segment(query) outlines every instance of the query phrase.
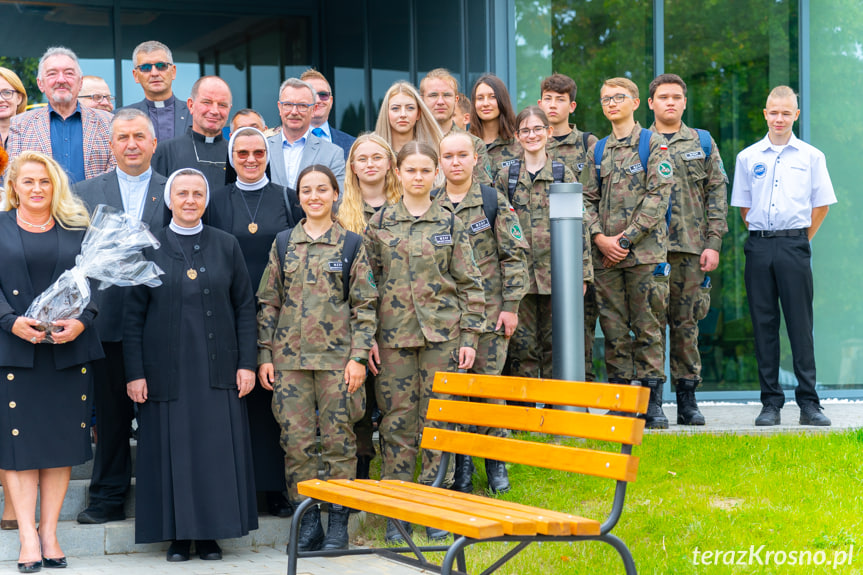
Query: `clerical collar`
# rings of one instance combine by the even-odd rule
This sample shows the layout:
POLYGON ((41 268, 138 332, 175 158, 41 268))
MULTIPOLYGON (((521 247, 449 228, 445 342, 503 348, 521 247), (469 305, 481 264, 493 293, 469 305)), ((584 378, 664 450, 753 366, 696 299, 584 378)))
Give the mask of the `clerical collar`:
POLYGON ((189 236, 195 235, 202 232, 203 228, 203 225, 200 219, 197 225, 191 228, 185 228, 180 226, 172 219, 169 224, 169 228, 178 235, 189 236))
POLYGON ((214 137, 212 136, 206 136, 193 130, 191 131, 193 138, 199 141, 208 144, 212 144, 218 142, 220 142, 224 139, 221 133, 214 137))
POLYGON ((262 178, 256 182, 252 183, 245 183, 238 179, 235 182, 236 187, 241 190, 246 191, 256 191, 261 189, 268 185, 270 180, 265 173, 262 178))
POLYGON ((174 98, 173 94, 165 100, 161 101, 155 101, 145 98, 146 103, 151 107, 158 108, 165 108, 169 104, 173 104, 174 98))
POLYGON ((118 178, 127 182, 133 183, 138 182, 147 181, 151 178, 152 174, 152 168, 150 167, 143 173, 138 176, 133 176, 126 173, 117 166, 116 170, 118 178))

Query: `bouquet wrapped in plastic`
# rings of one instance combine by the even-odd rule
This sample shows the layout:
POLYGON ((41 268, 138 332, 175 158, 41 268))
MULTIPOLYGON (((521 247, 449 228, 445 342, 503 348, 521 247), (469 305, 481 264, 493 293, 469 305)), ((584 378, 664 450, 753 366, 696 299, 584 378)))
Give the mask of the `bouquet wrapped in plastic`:
POLYGON ((88 278, 100 281, 99 289, 105 289, 110 286, 130 286, 143 284, 154 288, 162 284, 158 276, 164 273, 155 263, 146 260, 141 253, 142 248, 150 246, 158 249, 161 245, 144 223, 128 216, 123 212, 105 205, 98 205, 92 217, 90 227, 86 232, 82 243, 81 252, 76 258, 76 265, 62 274, 57 281, 35 299, 24 316, 40 321, 42 328, 48 333, 43 342, 52 343, 51 334, 55 320, 78 318, 91 300, 91 291, 88 278))

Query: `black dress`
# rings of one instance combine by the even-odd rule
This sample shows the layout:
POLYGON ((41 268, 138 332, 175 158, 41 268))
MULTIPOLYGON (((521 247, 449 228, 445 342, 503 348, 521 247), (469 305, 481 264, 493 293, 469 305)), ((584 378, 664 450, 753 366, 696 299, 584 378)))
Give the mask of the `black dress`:
MULTIPOLYGON (((89 363, 56 370, 53 344, 37 344, 32 368, 6 368, 2 370, 5 379, 0 387, 0 435, 0 468, 16 471, 73 466, 84 462, 92 458, 89 428, 91 401, 92 372, 89 363)), ((56 226, 45 233, 30 233, 22 229, 20 233, 31 284, 35 293, 40 294, 51 285, 58 259, 59 238, 56 226)))
MULTIPOLYGON (((212 388, 209 383, 207 340, 200 280, 191 280, 183 273, 180 278, 162 276, 163 282, 181 282, 180 346, 175 352, 181 357, 177 400, 171 401, 147 401, 139 406, 138 456, 136 496, 136 544, 179 539, 220 539, 240 537, 258 526, 247 411, 236 390, 212 388)), ((176 252, 181 247, 189 257, 199 236, 179 236, 168 230, 166 244, 161 249, 176 252)))

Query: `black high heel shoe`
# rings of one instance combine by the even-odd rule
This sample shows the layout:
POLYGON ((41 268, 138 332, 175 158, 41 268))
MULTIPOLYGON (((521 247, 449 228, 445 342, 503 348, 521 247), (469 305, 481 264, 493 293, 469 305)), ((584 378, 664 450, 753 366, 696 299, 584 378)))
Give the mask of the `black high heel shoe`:
POLYGON ((67 562, 66 557, 62 557, 54 559, 45 557, 43 555, 42 562, 42 566, 46 568, 67 568, 67 562))
POLYGON ((36 573, 41 571, 42 565, 42 561, 31 562, 19 563, 17 564, 19 572, 24 573, 36 573))

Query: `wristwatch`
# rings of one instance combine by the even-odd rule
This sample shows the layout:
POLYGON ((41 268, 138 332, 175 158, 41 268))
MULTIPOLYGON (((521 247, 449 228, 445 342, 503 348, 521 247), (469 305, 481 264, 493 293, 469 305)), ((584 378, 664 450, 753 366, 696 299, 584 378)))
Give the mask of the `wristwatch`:
POLYGON ((364 366, 367 366, 369 360, 358 357, 351 357, 350 359, 364 366))
POLYGON ((621 236, 618 240, 618 244, 622 249, 629 250, 631 246, 631 243, 629 239, 625 236, 621 236))

